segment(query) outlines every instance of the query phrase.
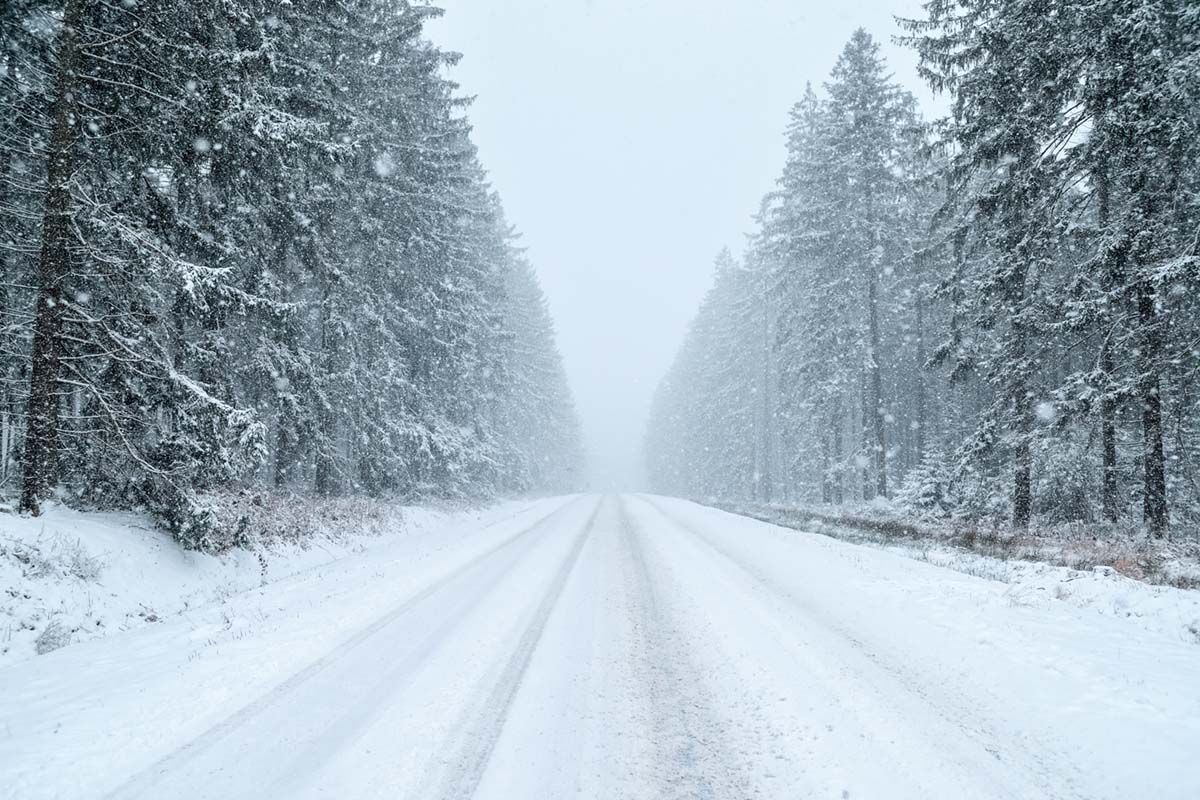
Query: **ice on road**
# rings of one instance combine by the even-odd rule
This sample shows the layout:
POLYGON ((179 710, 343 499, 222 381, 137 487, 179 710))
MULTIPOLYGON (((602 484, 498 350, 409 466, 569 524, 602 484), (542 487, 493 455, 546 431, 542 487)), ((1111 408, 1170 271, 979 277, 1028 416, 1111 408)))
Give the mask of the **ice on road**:
POLYGON ((569 798, 1200 798, 1200 646, 1064 603, 1034 607, 1012 602, 1000 584, 877 550, 782 529, 675 499, 632 495, 546 499, 451 538, 360 555, 229 601, 223 625, 185 619, 71 647, 0 670, 0 794, 15 798, 569 798))

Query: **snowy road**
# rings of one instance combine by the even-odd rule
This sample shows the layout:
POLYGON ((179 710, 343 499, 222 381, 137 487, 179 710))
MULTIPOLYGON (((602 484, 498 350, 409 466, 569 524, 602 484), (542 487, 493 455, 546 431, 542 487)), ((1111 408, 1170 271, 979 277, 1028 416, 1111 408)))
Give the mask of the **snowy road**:
POLYGON ((221 621, 183 620, 61 650, 0 671, 0 792, 12 797, 232 798, 1194 798, 1200 795, 1200 646, 1067 605, 1031 607, 1013 603, 1001 584, 875 550, 782 529, 676 500, 642 496, 545 499, 450 538, 412 543, 387 554, 369 552, 226 603, 221 621))

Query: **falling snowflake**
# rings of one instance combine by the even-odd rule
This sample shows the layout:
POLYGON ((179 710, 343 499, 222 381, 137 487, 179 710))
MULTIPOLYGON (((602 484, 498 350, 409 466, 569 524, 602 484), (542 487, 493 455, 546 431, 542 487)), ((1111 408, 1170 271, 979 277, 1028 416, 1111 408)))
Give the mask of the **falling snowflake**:
POLYGON ((374 159, 374 169, 378 176, 386 178, 391 175, 397 167, 391 153, 385 152, 374 159))

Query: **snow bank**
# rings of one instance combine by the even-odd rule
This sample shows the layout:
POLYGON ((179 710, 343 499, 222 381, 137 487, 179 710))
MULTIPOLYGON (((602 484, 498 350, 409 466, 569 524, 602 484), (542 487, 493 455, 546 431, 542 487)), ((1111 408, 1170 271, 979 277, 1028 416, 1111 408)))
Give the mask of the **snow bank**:
POLYGON ((826 522, 801 510, 778 506, 746 507, 708 503, 725 510, 786 528, 879 548, 956 571, 1008 584, 1005 595, 1013 605, 1050 607, 1061 602, 1107 616, 1132 620, 1141 628, 1200 644, 1200 590, 1147 581, 1152 578, 1194 586, 1200 584, 1200 567, 1190 543, 1162 544, 1162 563, 1154 565, 1154 571, 1137 569, 1133 544, 1120 547, 1089 538, 1029 537, 1031 544, 1006 542, 995 546, 973 539, 964 545, 962 536, 922 535, 925 529, 913 526, 880 519, 876 528, 826 522), (1082 565, 1077 569, 1055 561, 1082 565), (1097 561, 1111 562, 1092 566, 1097 561))
MULTIPOLYGON (((319 547, 300 554, 282 550, 269 556, 271 582, 150 623, 133 622, 133 629, 0 667, 0 798, 100 798, 189 741, 268 701, 354 653, 367 660, 374 671, 357 675, 377 678, 380 668, 393 680, 356 685, 356 696, 367 701, 346 703, 347 672, 330 669, 336 687, 305 707, 318 732, 339 743, 337 734, 326 727, 334 719, 374 713, 377 687, 393 688, 397 660, 358 645, 393 621, 409 626, 404 634, 374 639, 400 649, 446 630, 445 595, 415 621, 405 616, 415 601, 440 586, 471 587, 471 568, 505 541, 514 540, 573 500, 567 497, 503 503, 477 510, 401 509, 405 522, 393 532, 375 537, 346 533, 344 543, 319 547), (283 578, 289 564, 300 571, 283 578)), ((261 745, 291 740, 312 730, 301 725, 299 731, 276 728, 259 739, 236 766, 251 776, 246 797, 294 797, 294 791, 263 789, 256 772, 261 745)), ((216 580, 232 575, 234 559, 258 562, 254 555, 231 553, 224 561, 184 554, 196 562, 175 571, 177 578, 205 571, 216 580)), ((178 797, 213 796, 206 781, 181 794, 119 792, 110 796, 178 797)), ((517 576, 514 596, 534 600, 538 596, 517 576)), ((312 751, 290 750, 288 759, 313 759, 312 751)), ((440 714, 446 709, 433 695, 427 697, 440 714)), ((516 547, 506 552, 511 559, 526 551, 516 547)), ((579 503, 574 520, 588 508, 579 503)), ((545 540, 528 536, 526 546, 545 540)), ((191 585, 206 585, 201 575, 191 585)))
POLYGON ((371 513, 347 514, 345 508, 308 538, 288 540, 272 537, 251 550, 235 548, 217 556, 183 549, 147 518, 132 514, 81 512, 50 504, 43 515, 33 518, 0 513, 0 667, 71 644, 159 622, 366 549, 439 528, 471 511, 374 504, 371 513))
POLYGON ((938 547, 924 550, 892 545, 884 548, 961 572, 1004 582, 1009 585, 1004 596, 1014 605, 1049 608, 1062 602, 1107 616, 1129 619, 1145 630, 1164 633, 1200 644, 1200 591, 1144 583, 1116 572, 1112 567, 1098 566, 1086 571, 1036 562, 1010 561, 938 547))

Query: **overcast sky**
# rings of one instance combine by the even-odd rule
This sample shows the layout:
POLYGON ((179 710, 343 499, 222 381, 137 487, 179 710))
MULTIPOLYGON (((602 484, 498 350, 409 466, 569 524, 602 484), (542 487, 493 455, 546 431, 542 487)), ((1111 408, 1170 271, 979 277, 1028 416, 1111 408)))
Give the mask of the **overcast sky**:
POLYGON ((428 29, 438 44, 464 54, 452 75, 476 101, 469 113, 483 162, 542 280, 558 330, 559 343, 584 425, 593 489, 640 488, 641 442, 651 397, 711 280, 713 258, 723 245, 740 254, 762 195, 771 190, 784 162, 783 135, 789 108, 802 94, 806 81, 821 85, 854 28, 862 26, 878 39, 896 77, 930 107, 929 94, 917 80, 913 53, 891 44, 895 16, 919 15, 918 0, 843 0, 834 7, 797 0, 441 0, 447 14, 428 29))

